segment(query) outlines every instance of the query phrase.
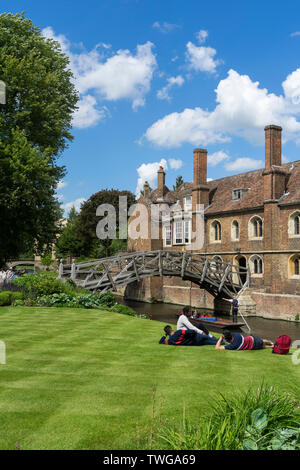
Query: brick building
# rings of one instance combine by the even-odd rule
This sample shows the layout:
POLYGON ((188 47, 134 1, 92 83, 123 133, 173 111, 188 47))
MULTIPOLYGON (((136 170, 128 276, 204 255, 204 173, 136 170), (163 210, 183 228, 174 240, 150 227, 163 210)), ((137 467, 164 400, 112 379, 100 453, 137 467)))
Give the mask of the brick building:
MULTIPOLYGON (((193 183, 184 183, 175 190, 169 190, 165 184, 165 174, 162 167, 158 172, 158 187, 150 192, 149 184, 145 182, 143 195, 138 202, 146 205, 149 215, 151 204, 171 208, 171 219, 165 223, 162 217, 158 239, 142 239, 128 241, 128 250, 133 251, 162 249, 186 251, 190 249, 191 233, 196 227, 195 221, 197 204, 204 204, 204 226, 205 234, 204 243, 200 251, 208 257, 215 259, 216 265, 222 261, 241 266, 249 266, 251 274, 250 287, 245 292, 245 302, 258 315, 293 319, 300 311, 300 160, 290 163, 282 163, 281 146, 281 127, 273 125, 265 126, 265 168, 207 182, 207 151, 203 149, 194 149, 193 183), (176 205, 183 208, 184 218, 176 216, 176 205)), ((127 287, 127 297, 148 301, 154 298, 166 302, 223 308, 220 299, 214 299, 206 292, 186 281, 176 278, 163 277, 147 279, 127 287)))

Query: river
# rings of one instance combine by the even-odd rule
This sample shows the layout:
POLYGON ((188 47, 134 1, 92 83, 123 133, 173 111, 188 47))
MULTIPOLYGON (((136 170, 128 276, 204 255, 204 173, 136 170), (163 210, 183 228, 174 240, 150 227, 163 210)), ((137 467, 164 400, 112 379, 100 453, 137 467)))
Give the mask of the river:
MULTIPOLYGON (((246 320, 251 329, 251 333, 266 339, 274 340, 281 334, 289 335, 293 340, 291 341, 300 340, 300 322, 293 322, 281 320, 273 320, 256 317, 246 317, 246 320)), ((166 323, 176 324, 176 314, 180 313, 182 309, 182 305, 159 303, 149 303, 131 300, 126 300, 121 297, 117 297, 118 302, 129 306, 135 310, 139 314, 149 314, 152 320, 158 321, 166 323)), ((208 310, 204 308, 202 309, 196 309, 202 313, 208 310)), ((243 327, 243 333, 248 333, 247 328, 243 327)), ((239 322, 243 320, 239 318, 239 322)))

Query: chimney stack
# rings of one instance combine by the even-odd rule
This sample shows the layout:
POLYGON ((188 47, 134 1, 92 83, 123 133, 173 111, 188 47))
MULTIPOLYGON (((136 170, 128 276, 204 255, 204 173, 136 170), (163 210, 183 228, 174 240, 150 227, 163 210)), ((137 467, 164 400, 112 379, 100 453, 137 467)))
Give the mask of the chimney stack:
POLYGON ((144 197, 148 198, 150 193, 150 187, 148 181, 145 181, 143 189, 144 191, 144 197))
POLYGON ((265 169, 268 170, 274 165, 277 166, 281 166, 282 162, 281 155, 281 137, 282 127, 275 125, 269 125, 265 127, 265 169))
POLYGON ((158 182, 158 197, 163 197, 165 182, 165 174, 164 170, 162 166, 160 166, 160 167, 157 174, 158 182))
POLYGON ((207 150, 198 148, 194 150, 193 155, 194 160, 193 163, 193 171, 194 175, 193 182, 193 190, 192 199, 193 211, 197 211, 197 206, 202 205, 205 207, 209 204, 209 189, 207 185, 207 150))
POLYGON ((207 182, 207 150, 198 148, 194 150, 193 154, 194 158, 194 178, 193 183, 194 187, 196 187, 202 184, 206 184, 207 182))

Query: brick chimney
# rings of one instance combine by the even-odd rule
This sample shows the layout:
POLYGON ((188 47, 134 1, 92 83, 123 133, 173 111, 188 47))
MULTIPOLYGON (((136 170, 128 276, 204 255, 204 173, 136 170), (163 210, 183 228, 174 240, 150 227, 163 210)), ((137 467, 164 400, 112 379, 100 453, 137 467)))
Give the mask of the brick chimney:
POLYGON ((148 181, 145 181, 143 189, 144 194, 145 195, 143 196, 148 198, 150 194, 150 187, 148 181))
POLYGON ((286 172, 282 166, 281 145, 281 137, 282 127, 275 125, 269 125, 265 127, 265 170, 263 171, 264 181, 264 198, 265 202, 270 202, 278 200, 283 195, 285 190, 286 172))
POLYGON ((165 182, 165 174, 164 170, 162 166, 161 165, 157 173, 158 187, 158 197, 163 197, 165 182))
POLYGON ((281 139, 282 127, 275 125, 269 125, 265 127, 265 169, 268 170, 273 166, 271 165, 280 166, 282 165, 281 156, 281 139))
POLYGON ((204 204, 204 206, 207 206, 209 202, 209 189, 207 185, 207 150, 198 148, 194 150, 193 155, 194 160, 193 163, 193 173, 194 177, 193 182, 193 211, 196 211, 196 204, 204 204))

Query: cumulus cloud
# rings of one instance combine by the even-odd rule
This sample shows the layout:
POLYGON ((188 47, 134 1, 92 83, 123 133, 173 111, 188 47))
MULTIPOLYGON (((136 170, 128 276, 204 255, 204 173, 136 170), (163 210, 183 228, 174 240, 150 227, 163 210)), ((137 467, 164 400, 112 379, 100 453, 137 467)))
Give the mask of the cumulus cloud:
POLYGON ((201 44, 203 44, 206 40, 208 36, 208 31, 204 30, 200 30, 196 35, 197 41, 201 44))
POLYGON ((107 115, 109 114, 106 106, 104 106, 100 109, 98 109, 97 101, 95 97, 91 95, 84 95, 80 100, 78 106, 78 110, 76 110, 73 116, 73 125, 78 128, 82 129, 91 127, 97 125, 100 121, 104 120, 107 115))
POLYGON ((149 184, 152 188, 153 187, 157 177, 157 172, 161 165, 164 169, 164 170, 168 169, 167 161, 166 160, 162 158, 159 162, 148 163, 144 163, 138 168, 137 169, 138 177, 136 191, 136 195, 138 198, 142 189, 143 191, 143 186, 146 180, 149 184))
POLYGON ((57 185, 57 190, 59 190, 67 186, 68 184, 68 183, 62 180, 60 180, 57 185))
POLYGON ((182 86, 184 82, 184 78, 180 75, 179 75, 175 77, 171 77, 167 79, 167 85, 157 92, 157 98, 161 99, 162 100, 170 100, 169 92, 172 87, 177 86, 182 86))
POLYGON ((157 21, 153 23, 152 27, 160 32, 164 34, 167 34, 179 28, 179 25, 173 24, 166 22, 161 23, 157 21))
POLYGON ((235 161, 229 162, 225 164, 225 169, 228 171, 247 171, 256 169, 264 167, 264 163, 262 160, 258 160, 250 158, 237 158, 235 161))
POLYGON ((192 42, 188 42, 186 46, 187 47, 186 54, 186 60, 190 69, 197 71, 212 73, 216 73, 216 68, 220 63, 220 61, 215 59, 214 58, 216 54, 216 50, 214 48, 202 46, 195 46, 192 42))
POLYGON ((261 88, 258 81, 254 82, 248 75, 241 75, 233 70, 229 70, 227 77, 220 81, 215 91, 217 106, 211 111, 205 110, 200 107, 186 109, 181 112, 172 113, 159 120, 146 130, 145 137, 151 142, 162 147, 177 147, 187 142, 197 146, 230 141, 232 136, 240 136, 255 144, 262 144, 264 140, 263 127, 268 124, 274 124, 281 125, 284 130, 284 136, 286 140, 292 139, 299 143, 300 122, 296 121, 296 116, 300 114, 300 69, 288 75, 283 84, 284 95, 278 95, 269 92, 266 88, 261 88))
POLYGON ((208 155, 208 165, 213 166, 215 166, 219 164, 219 163, 229 159, 230 158, 228 154, 225 152, 221 150, 208 155))
POLYGON ((114 101, 122 99, 130 100, 134 110, 145 104, 145 96, 149 92, 152 78, 157 65, 155 56, 152 51, 153 45, 150 41, 137 47, 135 53, 125 50, 119 50, 115 53, 111 53, 110 58, 106 55, 110 50, 111 46, 104 43, 97 44, 91 51, 86 51, 82 46, 80 52, 73 52, 70 41, 63 35, 56 35, 52 28, 48 26, 42 30, 42 34, 48 39, 59 41, 63 52, 67 54, 70 60, 70 66, 75 78, 75 85, 80 93, 79 111, 74 117, 74 126, 82 128, 93 126, 106 117, 103 107, 98 109, 99 101, 114 101), (84 116, 89 117, 83 126, 84 116))
POLYGON ((80 210, 81 206, 86 200, 85 198, 78 198, 73 201, 67 202, 69 203, 62 204, 61 208, 62 207, 66 215, 74 206, 77 212, 80 210))
POLYGON ((168 161, 168 163, 171 169, 177 170, 181 168, 183 165, 183 161, 180 159, 169 158, 168 161))

